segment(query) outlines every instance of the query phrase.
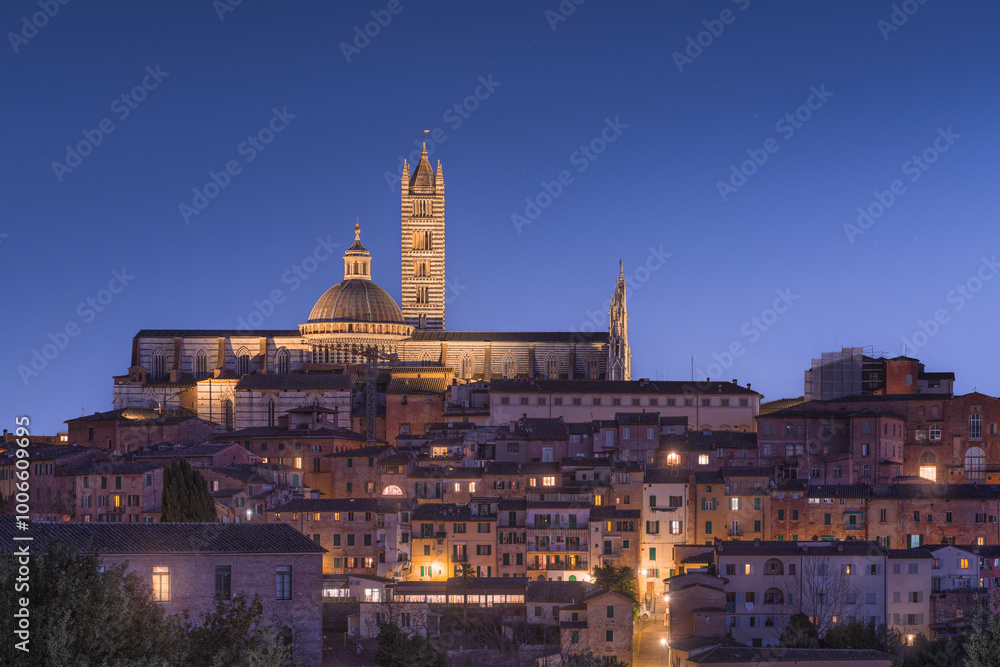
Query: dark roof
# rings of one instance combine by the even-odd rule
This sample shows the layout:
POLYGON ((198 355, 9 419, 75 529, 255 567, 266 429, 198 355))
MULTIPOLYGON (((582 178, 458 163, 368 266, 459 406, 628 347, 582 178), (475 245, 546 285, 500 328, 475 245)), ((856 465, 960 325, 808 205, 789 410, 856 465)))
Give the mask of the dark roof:
POLYGON ((688 423, 688 416, 661 416, 660 421, 660 426, 674 426, 679 425, 686 426, 688 423))
POLYGON ((234 479, 248 483, 256 483, 273 484, 275 480, 263 476, 258 472, 254 466, 246 465, 241 466, 228 466, 220 467, 212 466, 207 469, 234 479))
POLYGON ((155 329, 153 330, 140 330, 133 338, 159 338, 192 337, 279 337, 283 336, 294 337, 300 337, 299 329, 285 330, 250 330, 228 329, 192 330, 182 329, 171 329, 165 330, 155 329))
POLYGON ((910 549, 887 549, 888 558, 893 559, 902 559, 929 558, 933 558, 931 551, 925 548, 914 548, 910 549))
POLYGON ((342 458, 365 457, 375 457, 388 450, 393 449, 388 445, 375 445, 346 450, 325 455, 325 458, 342 458))
POLYGON ((599 520, 628 519, 641 519, 641 510, 635 509, 621 509, 611 506, 596 506, 591 508, 589 517, 591 521, 599 520))
POLYGON ((430 467, 418 466, 407 473, 407 479, 480 479, 483 473, 482 468, 469 466, 441 467, 435 466, 430 467))
POLYGON ((232 447, 241 447, 235 443, 215 444, 204 443, 202 444, 189 446, 181 445, 175 446, 171 445, 163 446, 158 446, 151 451, 146 452, 142 452, 135 454, 135 458, 139 459, 148 458, 173 458, 204 457, 213 456, 226 450, 232 447))
POLYGON ((519 510, 527 510, 527 500, 523 498, 502 498, 498 504, 498 511, 519 510))
POLYGON ((1000 499, 1000 485, 970 484, 946 484, 920 483, 914 484, 878 485, 873 488, 872 497, 876 499, 933 499, 974 500, 982 499, 993 500, 1000 499))
POLYGON ((954 372, 932 372, 920 371, 918 374, 918 379, 929 379, 950 380, 954 380, 955 376, 954 372))
POLYGON ((101 461, 93 461, 74 466, 66 472, 70 475, 117 475, 140 474, 165 467, 163 462, 145 462, 139 461, 129 462, 121 461, 117 462, 101 461))
POLYGON ((641 472, 645 470, 645 467, 643 463, 638 461, 615 461, 612 465, 612 470, 615 472, 641 472))
POLYGON ((342 512, 371 512, 379 514, 389 514, 408 510, 412 504, 410 500, 402 498, 352 498, 294 499, 277 508, 271 508, 266 511, 272 513, 301 512, 305 513, 342 512))
POLYGON ((351 373, 345 374, 323 373, 300 373, 284 375, 274 374, 261 375, 253 374, 243 376, 235 387, 236 391, 271 389, 282 390, 313 389, 335 391, 351 391, 355 383, 355 375, 351 373))
POLYGON ((301 429, 289 429, 278 426, 268 426, 250 427, 220 434, 216 439, 223 438, 229 440, 237 440, 241 438, 259 438, 288 439, 331 438, 366 441, 366 435, 351 430, 343 427, 335 427, 331 425, 324 425, 314 429, 305 430, 301 429))
POLYGON ((498 379, 491 382, 491 393, 602 394, 661 394, 684 395, 715 394, 724 395, 739 394, 760 396, 759 393, 730 382, 706 382, 633 380, 625 381, 601 380, 535 380, 531 381, 498 379))
POLYGON ((430 378, 397 378, 392 380, 388 385, 385 393, 395 395, 420 394, 440 394, 444 392, 448 385, 445 377, 432 377, 430 378))
POLYGON ((749 541, 721 541, 714 544, 719 557, 751 555, 755 556, 782 555, 787 556, 809 554, 817 554, 826 556, 853 555, 883 556, 886 552, 877 542, 858 540, 810 542, 747 540, 749 541))
MULTIPOLYGON (((53 460, 89 451, 93 452, 94 450, 74 445, 36 445, 32 444, 24 448, 28 453, 28 460, 32 461, 53 460)), ((11 465, 17 457, 15 451, 16 447, 9 443, 10 448, 7 452, 0 453, 0 465, 11 465)), ((1 446, 8 443, 0 443, 1 446)))
POLYGON ((714 563, 715 557, 714 552, 710 551, 708 552, 702 552, 683 558, 681 562, 685 564, 709 564, 714 563))
POLYGON ((510 332, 488 331, 451 331, 429 330, 415 330, 410 339, 416 342, 427 341, 467 341, 514 342, 552 342, 575 343, 584 338, 591 342, 602 343, 607 342, 609 336, 608 332, 592 332, 584 334, 573 332, 510 332))
POLYGON ((769 664, 784 662, 792 663, 813 661, 842 662, 869 661, 885 661, 890 664, 894 656, 880 651, 864 649, 821 649, 787 648, 775 646, 766 647, 732 646, 720 646, 702 654, 687 658, 689 661, 701 664, 726 663, 742 663, 769 664))
POLYGON ((528 509, 583 509, 592 508, 592 503, 588 501, 571 501, 549 500, 532 500, 528 499, 528 509))
POLYGON ((417 506, 411 514, 411 521, 472 521, 471 509, 466 505, 462 505, 447 503, 424 503, 417 506))
POLYGON ((483 469, 485 475, 491 475, 506 476, 519 474, 519 463, 512 461, 490 461, 483 469))
POLYGON ((525 599, 526 603, 537 602, 562 603, 571 603, 583 600, 587 589, 584 582, 580 581, 528 581, 525 599))
POLYGON ((659 412, 615 412, 615 421, 620 425, 659 425, 660 421, 659 412))
MULTIPOLYGON (((82 549, 114 554, 220 552, 231 553, 322 553, 326 550, 290 526, 283 524, 242 523, 238 524, 209 523, 55 523, 32 521, 31 526, 32 543, 36 549, 42 543, 55 539, 82 549)), ((0 516, 0 548, 10 550, 15 546, 13 539, 17 534, 13 516, 0 516)))

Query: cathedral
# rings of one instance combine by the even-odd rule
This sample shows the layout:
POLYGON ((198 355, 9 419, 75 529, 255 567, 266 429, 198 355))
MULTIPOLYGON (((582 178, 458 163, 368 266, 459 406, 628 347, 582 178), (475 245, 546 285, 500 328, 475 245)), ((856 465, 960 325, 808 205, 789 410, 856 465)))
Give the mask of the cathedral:
POLYGON ((412 171, 404 160, 401 193, 401 280, 400 303, 372 280, 372 253, 362 244, 360 225, 356 225, 354 242, 343 255, 344 279, 324 292, 296 330, 141 330, 134 336, 129 374, 114 377, 114 407, 183 407, 228 430, 259 426, 275 426, 278 419, 312 405, 331 411, 333 425, 349 427, 354 383, 365 381, 359 365, 376 358, 392 376, 444 378, 447 383, 526 378, 581 380, 630 380, 630 353, 628 342, 625 277, 621 265, 610 307, 608 332, 541 332, 453 331, 445 329, 445 207, 443 170, 440 161, 432 168, 425 147, 412 171))

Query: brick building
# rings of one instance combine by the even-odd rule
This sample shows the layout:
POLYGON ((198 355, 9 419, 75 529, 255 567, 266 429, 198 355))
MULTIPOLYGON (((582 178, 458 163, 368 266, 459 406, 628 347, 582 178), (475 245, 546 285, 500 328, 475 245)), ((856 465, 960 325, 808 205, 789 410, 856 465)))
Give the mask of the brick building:
MULTIPOLYGON (((35 549, 54 539, 81 549, 99 553, 105 566, 123 563, 152 589, 153 599, 168 614, 188 613, 195 620, 203 612, 213 610, 216 599, 228 599, 237 594, 260 595, 265 619, 273 619, 280 634, 291 641, 294 654, 304 667, 319 667, 322 657, 322 548, 288 526, 252 524, 94 523, 54 523, 34 522, 32 528, 35 549)), ((15 530, 13 517, 2 516, 0 520, 0 548, 13 551, 15 530)))

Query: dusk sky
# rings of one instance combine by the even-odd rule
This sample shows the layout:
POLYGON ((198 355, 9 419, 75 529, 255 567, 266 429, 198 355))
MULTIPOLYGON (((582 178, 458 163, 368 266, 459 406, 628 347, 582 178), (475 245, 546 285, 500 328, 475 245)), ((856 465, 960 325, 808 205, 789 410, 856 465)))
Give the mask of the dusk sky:
POLYGON ((607 327, 607 306, 621 259, 628 279, 632 378, 690 379, 692 353, 696 375, 749 382, 769 400, 802 395, 803 372, 815 356, 847 346, 869 346, 892 357, 906 351, 935 371, 955 371, 955 392, 999 394, 997 339, 1000 178, 1000 3, 984 0, 793 2, 734 1, 621 2, 274 2, 238 0, 110 3, 9 0, 0 9, 4 155, 0 258, 3 268, 2 422, 12 431, 15 416, 30 415, 34 433, 53 434, 79 414, 111 409, 112 376, 127 372, 133 335, 144 328, 234 329, 277 289, 283 298, 258 328, 295 329, 324 290, 344 277, 339 254, 352 243, 355 218, 373 258, 373 278, 398 300, 400 240, 399 168, 427 135, 431 162, 442 161, 446 186, 448 329, 562 331, 607 327), (334 254, 294 279, 296 267, 332 243, 334 254))

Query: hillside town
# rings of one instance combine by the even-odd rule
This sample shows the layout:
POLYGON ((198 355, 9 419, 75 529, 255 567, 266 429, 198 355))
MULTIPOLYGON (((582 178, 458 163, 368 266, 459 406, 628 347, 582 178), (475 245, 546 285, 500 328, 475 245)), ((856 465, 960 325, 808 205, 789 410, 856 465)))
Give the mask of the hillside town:
POLYGON ((402 182, 402 306, 371 280, 372 253, 362 244, 360 224, 344 257, 344 279, 325 292, 297 330, 141 330, 134 336, 126 373, 112 379, 112 410, 66 419, 66 431, 50 437, 5 430, 0 459, 0 495, 6 515, 0 522, 0 541, 12 549, 25 519, 38 542, 56 540, 99 553, 106 563, 127 563, 168 613, 203 611, 239 592, 259 595, 301 665, 366 664, 380 628, 391 622, 405 635, 453 639, 447 654, 485 664, 504 651, 468 636, 470 606, 477 622, 501 628, 499 637, 527 637, 514 660, 556 666, 581 653, 629 665, 716 666, 731 664, 888 667, 896 657, 878 650, 789 647, 781 640, 792 616, 804 614, 820 637, 851 620, 889 628, 905 642, 960 638, 976 623, 980 600, 1000 583, 1000 399, 977 392, 956 395, 954 372, 927 369, 920 359, 846 347, 803 363, 802 396, 768 400, 739 379, 633 380, 628 336, 627 281, 620 271, 608 302, 608 331, 599 333, 446 331, 444 327, 443 172, 430 166, 426 150, 402 182), (170 467, 182 465, 211 497, 216 523, 171 521, 170 467))

